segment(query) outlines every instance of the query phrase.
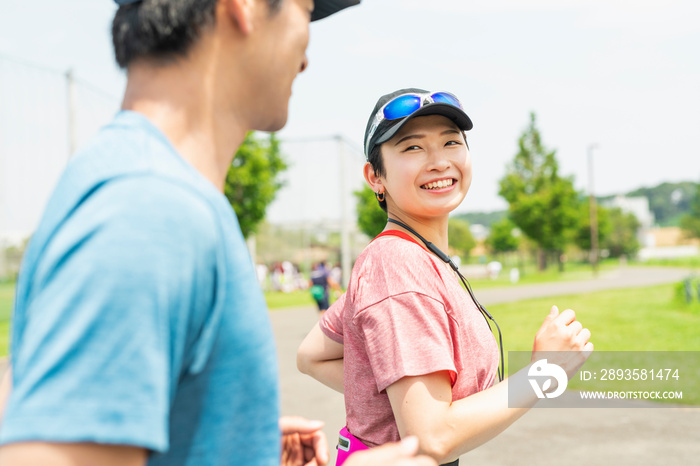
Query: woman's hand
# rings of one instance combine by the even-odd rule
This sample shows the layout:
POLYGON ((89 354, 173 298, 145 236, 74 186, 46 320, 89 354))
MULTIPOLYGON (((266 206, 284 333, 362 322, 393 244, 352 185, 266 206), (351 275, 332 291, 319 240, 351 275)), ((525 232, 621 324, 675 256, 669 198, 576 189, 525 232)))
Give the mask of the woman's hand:
POLYGON ((565 370, 570 379, 578 371, 594 349, 593 344, 589 340, 591 336, 591 332, 576 320, 574 311, 568 308, 560 314, 557 306, 553 306, 536 334, 533 346, 532 362, 546 357, 550 363, 557 364, 565 370))

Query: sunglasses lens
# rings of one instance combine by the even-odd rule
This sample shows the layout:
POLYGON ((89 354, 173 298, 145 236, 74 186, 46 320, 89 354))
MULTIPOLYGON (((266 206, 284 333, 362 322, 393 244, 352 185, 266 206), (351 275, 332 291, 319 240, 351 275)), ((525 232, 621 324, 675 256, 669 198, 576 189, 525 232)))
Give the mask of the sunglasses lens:
POLYGON ((431 96, 434 102, 446 103, 459 108, 462 108, 460 102, 456 97, 451 94, 444 92, 437 92, 431 96))
POLYGON ((391 120, 402 118, 407 116, 419 109, 421 105, 421 99, 419 96, 411 95, 404 95, 396 98, 386 105, 383 112, 386 119, 391 120))

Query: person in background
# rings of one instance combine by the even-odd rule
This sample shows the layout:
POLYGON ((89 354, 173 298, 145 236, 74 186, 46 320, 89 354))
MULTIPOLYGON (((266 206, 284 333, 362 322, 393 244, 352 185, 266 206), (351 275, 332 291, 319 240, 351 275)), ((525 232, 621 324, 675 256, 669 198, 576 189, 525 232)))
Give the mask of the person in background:
POLYGON ((340 286, 331 276, 330 272, 323 262, 319 262, 314 265, 310 275, 310 292, 316 303, 321 316, 328 309, 330 300, 329 289, 340 290, 340 286))
MULTIPOLYGON (((26 252, 17 285, 12 326, 11 366, 1 385, 0 465, 274 465, 326 464, 329 456, 321 422, 280 416, 278 374, 274 341, 263 297, 234 212, 223 194, 224 181, 236 150, 249 130, 276 131, 285 125, 293 80, 308 65, 309 22, 337 12, 359 0, 120 0, 111 28, 117 64, 128 73, 122 109, 70 162, 54 192, 26 252)), ((415 440, 360 459, 361 464, 431 464, 416 455, 415 440)))

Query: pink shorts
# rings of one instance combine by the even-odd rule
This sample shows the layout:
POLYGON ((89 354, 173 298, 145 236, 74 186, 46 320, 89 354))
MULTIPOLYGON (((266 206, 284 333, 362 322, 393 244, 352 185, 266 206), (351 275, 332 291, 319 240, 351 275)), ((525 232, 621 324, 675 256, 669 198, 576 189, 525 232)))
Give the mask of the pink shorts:
POLYGON ((336 466, 341 466, 350 455, 358 451, 365 450, 369 448, 347 430, 347 427, 344 427, 340 430, 337 451, 337 455, 336 466))

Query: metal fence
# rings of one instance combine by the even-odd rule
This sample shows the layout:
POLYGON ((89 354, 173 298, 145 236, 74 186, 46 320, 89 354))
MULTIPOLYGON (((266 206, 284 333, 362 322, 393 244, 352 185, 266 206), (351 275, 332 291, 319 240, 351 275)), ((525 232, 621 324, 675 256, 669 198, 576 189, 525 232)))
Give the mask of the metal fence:
MULTIPOLYGON (((36 227, 55 184, 73 152, 87 141, 98 129, 109 121, 119 109, 120 98, 78 78, 71 70, 58 70, 12 57, 0 55, 0 279, 16 272, 19 265, 17 251, 36 227)), ((355 199, 352 193, 363 185, 362 166, 364 159, 360 149, 341 136, 325 136, 300 139, 286 138, 282 132, 281 149, 290 167, 284 174, 285 184, 268 210, 268 222, 276 227, 301 231, 304 238, 312 238, 316 234, 341 233, 341 251, 347 268, 356 254, 355 199)))

